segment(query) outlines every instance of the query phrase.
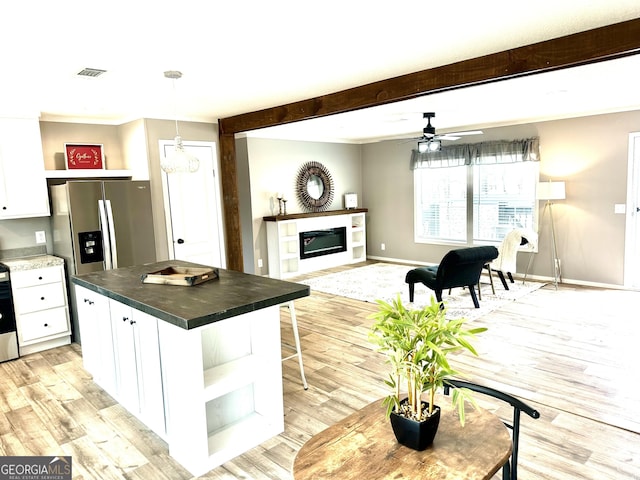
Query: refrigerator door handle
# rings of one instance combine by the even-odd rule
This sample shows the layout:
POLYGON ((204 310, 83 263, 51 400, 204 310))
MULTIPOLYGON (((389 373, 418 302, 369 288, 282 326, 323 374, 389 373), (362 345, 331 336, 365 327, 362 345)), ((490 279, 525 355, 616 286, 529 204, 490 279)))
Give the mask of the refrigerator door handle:
POLYGON ((112 255, 110 246, 111 242, 109 240, 110 237, 109 232, 110 231, 107 216, 104 200, 98 200, 99 219, 100 225, 100 229, 102 234, 103 240, 104 262, 106 271, 113 268, 112 259, 112 255))
POLYGON ((117 259, 117 252, 116 235, 113 218, 113 214, 110 200, 105 200, 106 211, 109 229, 109 242, 111 254, 110 256, 111 260, 111 268, 118 268, 117 259))

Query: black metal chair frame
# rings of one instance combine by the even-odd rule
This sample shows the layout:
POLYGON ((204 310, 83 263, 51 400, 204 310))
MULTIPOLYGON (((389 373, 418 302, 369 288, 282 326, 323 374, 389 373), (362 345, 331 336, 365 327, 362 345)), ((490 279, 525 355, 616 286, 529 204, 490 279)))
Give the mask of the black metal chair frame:
POLYGON ((512 430, 512 450, 511 457, 503 467, 503 480, 517 480, 517 466, 520 428, 520 413, 524 412, 531 417, 535 419, 540 418, 540 413, 519 399, 513 396, 495 389, 466 381, 449 379, 445 381, 444 391, 445 395, 449 395, 451 388, 465 388, 500 400, 510 404, 513 408, 513 417, 511 423, 502 420, 506 427, 512 430))

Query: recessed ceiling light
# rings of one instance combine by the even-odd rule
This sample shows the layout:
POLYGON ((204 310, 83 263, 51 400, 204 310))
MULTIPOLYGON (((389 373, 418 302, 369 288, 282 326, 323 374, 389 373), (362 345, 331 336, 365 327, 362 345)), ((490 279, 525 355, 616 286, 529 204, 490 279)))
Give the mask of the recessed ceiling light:
POLYGON ((106 70, 91 68, 85 68, 76 74, 79 76, 92 77, 97 77, 101 75, 106 72, 106 70))

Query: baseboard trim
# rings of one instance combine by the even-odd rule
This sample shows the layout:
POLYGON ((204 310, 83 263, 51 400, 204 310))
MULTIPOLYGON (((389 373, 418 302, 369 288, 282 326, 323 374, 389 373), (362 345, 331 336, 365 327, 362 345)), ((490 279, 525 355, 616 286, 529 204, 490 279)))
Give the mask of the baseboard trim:
MULTIPOLYGON (((609 289, 631 291, 640 291, 639 289, 627 287, 623 285, 598 282, 592 282, 574 279, 563 278, 560 285, 569 285, 609 289)), ((422 265, 427 266, 436 265, 436 263, 414 260, 400 259, 388 257, 374 256, 367 256, 367 260, 373 260, 385 262, 404 264, 411 266, 422 265)), ((555 278, 546 276, 534 275, 527 275, 528 278, 534 281, 553 283, 555 278)), ((525 275, 516 273, 513 275, 515 279, 523 280, 525 275)))

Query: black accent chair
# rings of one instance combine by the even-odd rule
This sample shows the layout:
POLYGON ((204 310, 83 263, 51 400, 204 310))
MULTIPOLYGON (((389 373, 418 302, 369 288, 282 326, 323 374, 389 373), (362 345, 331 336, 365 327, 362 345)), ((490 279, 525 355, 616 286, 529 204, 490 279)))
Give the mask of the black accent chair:
POLYGON ((414 285, 419 282, 434 291, 438 302, 442 303, 442 293, 444 289, 450 289, 454 287, 468 287, 475 308, 479 308, 479 304, 474 286, 478 284, 484 266, 499 255, 495 246, 480 246, 451 250, 445 255, 439 265, 412 269, 406 274, 405 282, 409 284, 409 298, 412 303, 414 299, 414 285))
POLYGON ((524 412, 532 418, 537 419, 540 417, 540 413, 519 399, 501 391, 488 387, 465 381, 448 379, 450 380, 445 380, 444 391, 445 395, 449 395, 451 388, 465 388, 500 400, 510 404, 513 408, 513 417, 511 422, 503 421, 506 427, 512 430, 512 452, 510 457, 503 467, 502 472, 502 476, 503 480, 517 480, 517 466, 520 428, 520 413, 524 412))

